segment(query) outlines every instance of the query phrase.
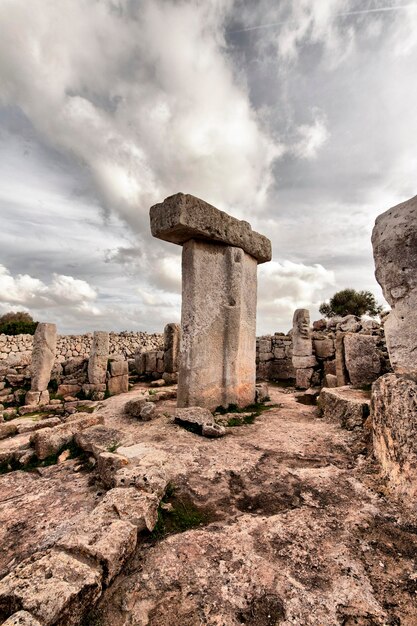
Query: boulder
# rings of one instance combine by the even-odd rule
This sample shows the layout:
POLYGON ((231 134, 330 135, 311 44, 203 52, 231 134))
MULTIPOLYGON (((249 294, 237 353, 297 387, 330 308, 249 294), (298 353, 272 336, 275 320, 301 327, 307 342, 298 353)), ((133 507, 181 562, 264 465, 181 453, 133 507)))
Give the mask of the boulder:
POLYGON ((353 386, 357 387, 369 384, 375 381, 381 373, 381 360, 377 348, 378 337, 370 335, 347 333, 344 338, 344 343, 345 363, 350 382, 353 386))
POLYGON ((362 427, 370 412, 370 396, 365 392, 354 389, 348 386, 333 388, 322 388, 319 398, 318 403, 323 418, 329 421, 337 421, 344 429, 351 430, 362 427))
POLYGON ((153 403, 147 402, 143 407, 140 413, 140 418, 144 421, 149 421, 155 417, 156 415, 156 411, 155 404, 153 403))
POLYGON ((143 408, 148 401, 149 400, 143 397, 135 398, 126 402, 123 409, 124 413, 132 417, 141 418, 141 412, 143 408))
POLYGON ((360 318, 353 315, 348 315, 343 317, 337 325, 337 330, 340 330, 342 332, 349 332, 353 333, 358 332, 361 328, 360 318))
POLYGON ((11 613, 18 608, 30 613, 45 626, 78 626, 81 622, 83 616, 98 599, 101 593, 101 575, 99 570, 93 568, 70 555, 63 552, 53 550, 46 553, 35 554, 21 563, 9 574, 0 581, 0 618, 11 613))
POLYGON ((394 374, 388 374, 379 378, 372 386, 372 401, 371 405, 374 455, 381 464, 382 472, 388 479, 391 486, 398 495, 403 496, 409 505, 415 506, 417 494, 417 382, 394 374))
POLYGON ((79 413, 73 416, 65 423, 59 426, 52 428, 46 428, 40 431, 35 432, 31 437, 30 441, 35 450, 36 455, 39 460, 43 460, 50 456, 59 453, 63 447, 69 444, 73 439, 75 434, 89 427, 104 422, 104 417, 97 414, 79 413))
POLYGON ((127 373, 126 375, 116 376, 109 379, 107 385, 108 390, 111 395, 118 395, 122 393, 127 393, 129 390, 129 378, 127 373))
POLYGON ((211 412, 207 409, 200 407, 189 407, 187 408, 178 408, 174 415, 174 421, 188 430, 207 437, 221 437, 226 433, 225 428, 215 423, 211 412))
POLYGON ((329 338, 325 338, 321 339, 313 339, 313 346, 316 357, 324 359, 333 357, 335 353, 335 348, 334 341, 329 338))
POLYGON ((107 489, 111 488, 115 486, 115 474, 121 469, 129 465, 129 460, 126 458, 118 454, 109 452, 101 452, 97 459, 97 469, 101 480, 107 489))
POLYGON ((101 424, 99 424, 86 428, 79 432, 75 433, 74 439, 77 445, 86 452, 91 453, 97 458, 102 452, 121 444, 125 434, 121 431, 111 427, 107 427, 101 424))
POLYGON ((19 611, 11 616, 4 622, 3 622, 2 626, 42 626, 42 624, 29 613, 26 611, 19 611))
POLYGON ((259 404, 269 401, 269 389, 267 383, 259 383, 256 385, 256 389, 255 402, 259 404))
POLYGON ((137 541, 137 528, 128 521, 109 517, 105 519, 98 517, 94 510, 85 521, 78 525, 76 529, 58 541, 56 546, 70 553, 93 559, 97 565, 103 567, 103 581, 107 586, 120 571, 124 563, 131 555, 135 549, 137 541))
POLYGON ((135 487, 129 487, 127 488, 116 488, 110 489, 98 505, 94 510, 91 515, 93 519, 108 519, 112 517, 116 514, 120 520, 133 524, 139 532, 146 530, 152 531, 157 523, 160 498, 154 494, 147 493, 139 490, 135 487))
POLYGON ((395 372, 399 374, 412 374, 416 379, 417 371, 416 349, 417 345, 417 195, 415 197, 394 207, 377 217, 372 235, 372 241, 375 264, 375 276, 382 288, 385 299, 391 305, 392 309, 388 316, 384 319, 384 328, 391 364, 395 372))

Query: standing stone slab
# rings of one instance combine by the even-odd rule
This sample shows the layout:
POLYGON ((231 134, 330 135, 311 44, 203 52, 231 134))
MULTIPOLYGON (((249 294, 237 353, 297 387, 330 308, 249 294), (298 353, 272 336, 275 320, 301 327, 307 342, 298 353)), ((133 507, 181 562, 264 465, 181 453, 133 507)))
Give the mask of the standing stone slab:
POLYGON ((161 239, 183 245, 182 267, 183 275, 181 340, 178 391, 178 407, 198 406, 213 409, 221 405, 235 404, 241 407, 253 403, 255 398, 256 360, 256 312, 257 264, 271 260, 271 244, 267 238, 253 231, 248 223, 240 221, 189 195, 178 194, 151 208, 150 213, 152 235, 161 239))
POLYGON ((358 387, 372 383, 377 379, 381 371, 381 360, 377 348, 377 344, 378 338, 371 335, 363 335, 355 333, 347 333, 344 338, 345 362, 350 381, 353 386, 358 387))
POLYGON ((313 353, 313 346, 312 333, 310 327, 310 315, 308 309, 298 309, 294 312, 293 321, 293 327, 292 334, 293 346, 292 363, 296 373, 296 387, 302 389, 307 389, 310 385, 314 370, 314 366, 318 364, 313 353))
POLYGON ((56 325, 49 323, 38 323, 33 340, 32 362, 31 367, 32 376, 31 381, 31 390, 41 392, 46 390, 48 386, 53 365, 55 359, 57 335, 56 334, 56 325))
POLYGON ((417 196, 388 210, 377 218, 372 236, 372 241, 375 264, 375 275, 382 288, 385 298, 392 308, 384 323, 384 329, 391 363, 395 372, 399 374, 412 374, 417 378, 417 196))
POLYGON ((254 402, 256 371, 256 307, 257 263, 255 259, 237 248, 192 240, 183 246, 182 338, 178 390, 178 407, 199 406, 213 409, 221 405, 226 407, 231 403, 242 407, 254 402))
POLYGON ((31 369, 31 389, 26 395, 25 403, 30 405, 45 404, 49 402, 49 394, 47 390, 56 353, 57 334, 56 333, 56 325, 49 323, 39 323, 34 334, 33 343, 31 369))
POLYGON ((102 384, 106 382, 107 367, 109 356, 109 332, 95 331, 94 333, 92 346, 90 356, 88 363, 88 379, 90 384, 102 384))
POLYGON ((171 323, 165 326, 164 333, 164 372, 172 374, 173 373, 178 372, 179 366, 179 358, 180 344, 181 328, 179 324, 171 323))

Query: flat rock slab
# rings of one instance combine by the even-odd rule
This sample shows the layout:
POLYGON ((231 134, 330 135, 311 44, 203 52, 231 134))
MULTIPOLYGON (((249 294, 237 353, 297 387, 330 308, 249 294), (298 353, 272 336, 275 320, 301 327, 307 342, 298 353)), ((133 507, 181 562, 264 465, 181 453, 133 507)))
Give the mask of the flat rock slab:
POLYGON ((200 199, 189 194, 178 193, 165 199, 164 202, 154 205, 150 210, 151 233, 154 237, 177 244, 183 244, 191 239, 199 239, 241 248, 260 263, 269 262, 272 257, 271 243, 268 238, 252 230, 250 224, 233 217, 200 199))
POLYGON ((190 431, 210 438, 215 438, 224 436, 226 432, 224 427, 215 423, 212 413, 207 409, 199 407, 190 407, 188 408, 178 408, 175 413, 174 418, 175 422, 190 431))
POLYGON ((362 427, 364 422, 369 415, 370 411, 370 394, 366 392, 352 388, 348 386, 333 388, 322 388, 319 398, 318 403, 324 419, 331 421, 338 421, 342 427, 351 430, 357 427, 362 427))
POLYGON ((26 611, 19 611, 11 616, 4 622, 2 626, 41 626, 43 625, 30 614, 26 611))

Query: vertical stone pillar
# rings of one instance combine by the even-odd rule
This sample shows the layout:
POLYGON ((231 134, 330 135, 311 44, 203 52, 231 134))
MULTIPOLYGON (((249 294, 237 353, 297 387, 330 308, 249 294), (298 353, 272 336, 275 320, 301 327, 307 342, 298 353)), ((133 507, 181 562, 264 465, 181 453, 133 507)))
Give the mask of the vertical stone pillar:
POLYGON ((178 372, 179 366, 179 358, 180 342, 181 328, 179 324, 170 323, 165 326, 164 333, 164 372, 171 374, 178 372))
POLYGON ((109 356, 109 333, 102 331, 95 331, 94 334, 88 365, 88 379, 90 384, 97 385, 104 385, 106 381, 107 368, 109 356))
POLYGON ((47 404, 49 401, 49 394, 47 390, 53 365, 55 360, 57 336, 55 324, 47 323, 38 323, 33 340, 31 371, 31 390, 26 394, 25 401, 26 405, 32 405, 47 404))
POLYGON ((226 407, 232 404, 245 406, 254 402, 256 371, 256 303, 257 261, 239 248, 209 243, 202 241, 190 240, 184 244, 182 265, 183 273, 183 289, 181 357, 178 390, 178 407, 201 406, 213 409, 220 405, 226 407))
POLYGON ((296 372, 296 387, 303 389, 307 389, 310 385, 314 370, 314 366, 318 364, 313 353, 313 346, 312 333, 310 327, 310 315, 308 309, 298 309, 294 312, 293 321, 293 330, 292 334, 293 346, 293 353, 292 360, 293 366, 296 372))
POLYGON ((256 328, 257 264, 271 260, 271 244, 267 238, 253 231, 247 222, 243 222, 190 195, 177 194, 150 209, 152 235, 161 239, 183 245, 182 268, 183 274, 181 340, 178 389, 178 407, 200 406, 212 410, 221 405, 225 407, 232 403, 242 407, 255 402, 256 362, 256 328))

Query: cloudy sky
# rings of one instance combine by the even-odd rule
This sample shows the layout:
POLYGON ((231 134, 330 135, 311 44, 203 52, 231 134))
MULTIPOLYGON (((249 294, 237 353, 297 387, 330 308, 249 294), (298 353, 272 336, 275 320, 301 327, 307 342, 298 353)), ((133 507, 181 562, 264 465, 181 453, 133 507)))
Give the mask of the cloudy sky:
POLYGON ((382 294, 374 279, 370 235, 376 215, 417 193, 417 2, 391 0, 99 0, 0 0, 0 311, 29 310, 37 320, 57 322, 60 333, 91 331, 95 329, 160 331, 167 322, 180 320, 180 248, 150 237, 148 207, 177 191, 194 194, 240 218, 272 239, 274 261, 259 267, 258 333, 289 329, 294 308, 308 307, 317 319, 319 303, 341 288, 371 289, 382 303, 382 294))

